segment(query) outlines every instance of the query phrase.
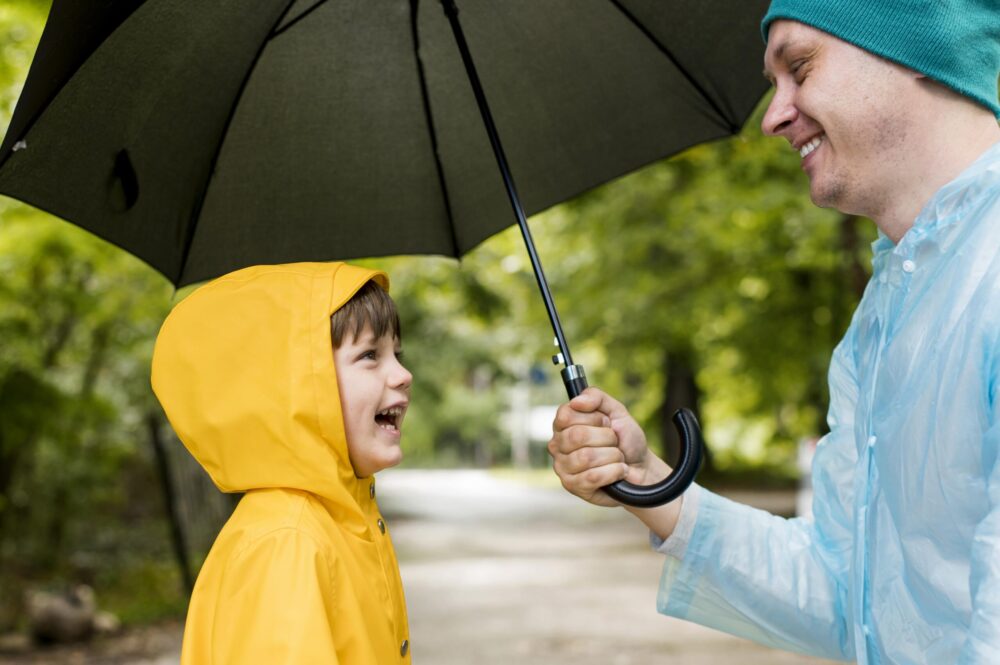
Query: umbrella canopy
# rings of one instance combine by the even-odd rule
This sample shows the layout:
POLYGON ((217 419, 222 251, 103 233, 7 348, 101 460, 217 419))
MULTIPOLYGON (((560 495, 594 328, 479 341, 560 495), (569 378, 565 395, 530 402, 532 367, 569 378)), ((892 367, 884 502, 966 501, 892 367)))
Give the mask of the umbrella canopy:
MULTIPOLYGON (((755 29, 768 0, 745 0, 733 8, 719 0, 549 0, 462 0, 463 22, 454 0, 278 0, 197 2, 193 0, 56 0, 7 136, 0 148, 0 191, 68 219, 142 258, 178 285, 201 281, 248 265, 413 253, 460 255, 508 224, 513 206, 560 350, 555 359, 571 398, 587 387, 585 372, 571 357, 527 224, 527 215, 691 144, 737 132, 766 87, 756 72, 763 48, 755 29), (512 172, 523 182, 520 196, 512 172)), ((693 415, 682 409, 673 418, 681 437, 681 457, 672 475, 644 488, 621 481, 604 490, 629 505, 659 505, 679 496, 693 480, 701 458, 701 434, 693 415)))
MULTIPOLYGON (((512 223, 511 208, 442 4, 432 0, 132 0, 56 0, 0 154, 0 191, 79 225, 140 257, 179 286, 254 264, 422 253, 458 256, 512 223)), ((526 211, 529 215, 690 145, 737 132, 767 86, 759 73, 763 50, 757 26, 768 0, 461 0, 462 25, 526 211)))

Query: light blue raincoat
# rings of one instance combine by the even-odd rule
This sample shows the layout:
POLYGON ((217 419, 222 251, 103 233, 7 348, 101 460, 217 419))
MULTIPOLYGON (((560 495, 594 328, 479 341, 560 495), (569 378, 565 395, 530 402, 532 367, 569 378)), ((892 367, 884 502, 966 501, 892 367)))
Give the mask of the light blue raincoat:
POLYGON ((829 375, 831 402, 828 420, 831 431, 820 441, 813 464, 814 518, 787 520, 732 502, 697 487, 688 491, 675 535, 658 546, 667 554, 657 606, 664 613, 784 649, 867 664, 1000 664, 1000 272, 1000 147, 998 143, 934 196, 896 247, 884 236, 874 243, 874 273, 846 335, 834 352, 829 375))

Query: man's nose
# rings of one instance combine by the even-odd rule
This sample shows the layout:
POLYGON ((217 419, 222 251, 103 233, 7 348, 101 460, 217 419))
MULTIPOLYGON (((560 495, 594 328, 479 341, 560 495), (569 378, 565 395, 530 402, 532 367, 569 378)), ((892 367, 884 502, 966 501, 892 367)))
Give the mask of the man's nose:
POLYGON ((785 89, 779 87, 775 91, 761 122, 761 129, 766 136, 778 136, 794 122, 798 115, 798 111, 793 102, 791 93, 785 89))

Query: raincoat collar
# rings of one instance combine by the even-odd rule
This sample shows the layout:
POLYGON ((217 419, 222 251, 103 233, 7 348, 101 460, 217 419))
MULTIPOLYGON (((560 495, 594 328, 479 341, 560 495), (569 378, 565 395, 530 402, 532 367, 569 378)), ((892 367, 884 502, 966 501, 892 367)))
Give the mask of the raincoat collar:
POLYGON ((895 244, 879 229, 877 239, 872 243, 873 261, 876 271, 885 263, 884 257, 890 252, 900 256, 909 255, 918 246, 928 241, 935 242, 941 251, 946 251, 955 237, 958 230, 953 228, 955 222, 963 218, 969 206, 974 204, 982 196, 989 194, 991 190, 983 176, 990 172, 1000 179, 1000 141, 989 148, 954 179, 937 191, 923 208, 906 234, 895 244))

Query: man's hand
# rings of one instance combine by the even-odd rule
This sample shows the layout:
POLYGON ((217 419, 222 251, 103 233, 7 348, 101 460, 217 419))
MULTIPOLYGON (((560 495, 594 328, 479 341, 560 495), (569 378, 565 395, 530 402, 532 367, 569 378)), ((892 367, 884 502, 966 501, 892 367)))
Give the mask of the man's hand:
MULTIPOLYGON (((622 404, 597 388, 587 388, 582 394, 559 408, 553 424, 553 436, 548 445, 554 468, 565 489, 591 503, 603 506, 619 506, 600 488, 622 479, 638 485, 655 484, 670 474, 671 468, 648 449, 644 433, 622 404)), ((673 531, 678 521, 682 502, 681 498, 666 504, 651 508, 625 507, 661 538, 666 539, 673 531)))
POLYGON ((553 436, 548 445, 549 452, 553 459, 553 468, 568 491, 596 505, 615 506, 620 505, 599 489, 604 486, 623 479, 636 484, 648 484, 665 477, 664 466, 648 449, 644 432, 622 404, 602 391, 591 387, 568 403, 560 406, 553 424, 553 436), (651 472, 660 474, 660 478, 650 478, 651 472))

